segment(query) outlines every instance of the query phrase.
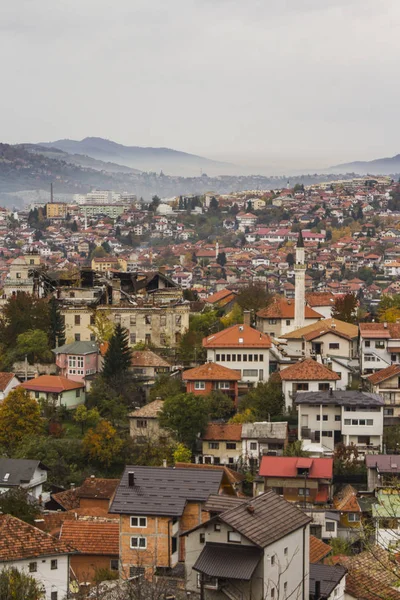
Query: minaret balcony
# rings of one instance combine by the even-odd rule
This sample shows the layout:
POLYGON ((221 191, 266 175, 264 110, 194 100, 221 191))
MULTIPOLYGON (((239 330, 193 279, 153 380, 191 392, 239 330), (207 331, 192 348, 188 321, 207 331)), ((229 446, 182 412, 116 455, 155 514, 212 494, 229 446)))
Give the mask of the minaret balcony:
POLYGON ((300 263, 296 263, 294 266, 295 270, 306 270, 306 265, 300 263))

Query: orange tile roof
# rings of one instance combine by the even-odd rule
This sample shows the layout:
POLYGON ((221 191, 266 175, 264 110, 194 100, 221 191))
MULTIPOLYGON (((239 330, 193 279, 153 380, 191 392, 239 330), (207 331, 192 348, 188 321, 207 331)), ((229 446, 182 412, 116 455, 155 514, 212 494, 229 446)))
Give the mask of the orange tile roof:
POLYGON ((381 383, 390 378, 397 375, 400 375, 400 365, 394 364, 386 368, 378 371, 368 376, 367 379, 374 385, 381 383))
POLYGON ((242 425, 240 424, 225 424, 209 423, 205 432, 202 439, 206 441, 210 440, 233 441, 241 441, 242 425))
POLYGON ((387 338, 400 339, 400 323, 387 323, 387 326, 385 328, 385 323, 360 323, 360 333, 362 337, 369 338, 387 338))
POLYGON ((74 548, 63 540, 59 540, 47 533, 10 515, 0 515, 0 562, 8 562, 40 557, 41 556, 50 556, 75 553, 74 548))
POLYGON ((251 348, 270 348, 272 344, 269 336, 256 330, 249 326, 244 324, 242 325, 234 325, 230 327, 203 339, 203 347, 208 348, 251 348))
POLYGON ((212 362, 208 362, 198 367, 193 368, 183 372, 182 377, 184 381, 200 380, 211 381, 237 381, 241 379, 241 374, 234 370, 212 362))
POLYGON ((285 339, 300 339, 304 338, 308 341, 315 338, 330 332, 350 340, 358 337, 358 326, 336 319, 328 318, 280 336, 285 339))
POLYGON ((79 499, 77 493, 77 488, 75 488, 52 494, 51 497, 65 510, 70 510, 79 507, 79 499))
POLYGON ((72 544, 81 554, 119 556, 119 522, 108 523, 95 521, 70 521, 68 520, 63 523, 60 535, 60 540, 72 544))
POLYGON ((309 563, 317 563, 323 560, 331 551, 331 546, 323 542, 323 541, 312 535, 310 535, 310 556, 309 563))
POLYGON ((312 381, 333 381, 341 379, 339 375, 325 366, 310 358, 298 362, 283 369, 278 372, 282 381, 293 381, 297 380, 312 381))
POLYGON ((15 376, 15 374, 13 373, 4 372, 0 372, 0 391, 4 391, 7 386, 15 376))
POLYGON ((212 304, 218 304, 222 302, 225 304, 234 299, 237 295, 236 293, 232 291, 227 289, 223 289, 211 295, 205 299, 206 302, 212 304))
MULTIPOLYGON (((284 298, 280 298, 278 297, 267 307, 257 312, 257 317, 264 318, 294 319, 295 313, 295 301, 284 298)), ((309 306, 305 305, 305 319, 320 319, 324 316, 315 311, 309 306)))
POLYGON ((334 496, 333 500, 334 508, 341 511, 346 512, 361 512, 360 506, 357 500, 357 491, 350 485, 346 485, 343 489, 334 496))
POLYGON ((22 383, 21 386, 30 391, 39 391, 51 393, 59 393, 80 388, 84 388, 84 383, 71 380, 66 378, 67 377, 52 375, 43 375, 33 379, 22 383))
POLYGON ((306 294, 306 300, 310 307, 318 306, 333 306, 335 298, 335 296, 329 292, 310 292, 306 294))

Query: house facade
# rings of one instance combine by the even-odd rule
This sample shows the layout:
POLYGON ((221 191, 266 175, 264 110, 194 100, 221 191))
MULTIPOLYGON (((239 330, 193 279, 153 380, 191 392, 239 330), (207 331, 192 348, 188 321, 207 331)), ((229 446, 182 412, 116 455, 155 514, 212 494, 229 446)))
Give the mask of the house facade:
POLYGON ((394 363, 400 363, 400 323, 384 323, 360 323, 360 369, 362 374, 371 374, 375 372, 388 367, 394 363))
POLYGON ((22 383, 21 386, 30 392, 33 397, 39 401, 43 401, 47 402, 51 405, 57 406, 63 406, 69 409, 73 409, 80 405, 85 403, 85 386, 83 382, 79 381, 74 381, 63 376, 49 375, 43 375, 33 379, 22 383))
POLYGON ((9 392, 16 388, 21 383, 17 376, 14 373, 0 372, 0 402, 4 400, 8 396, 9 392))
POLYGON ((244 423, 242 426, 241 438, 242 436, 242 463, 251 467, 258 467, 263 456, 266 455, 281 455, 288 442, 288 425, 286 421, 284 422, 264 422, 244 423))
POLYGON ((198 395, 207 395, 214 391, 218 391, 224 393, 231 399, 234 404, 237 404, 238 394, 238 382, 242 376, 236 370, 211 362, 205 364, 183 372, 182 379, 186 385, 186 392, 198 395))
POLYGON ((69 344, 65 344, 52 350, 56 358, 56 364, 59 370, 60 375, 73 381, 84 382, 86 377, 99 372, 99 350, 96 342, 86 341, 80 341, 69 344))
POLYGON ((207 464, 221 464, 229 466, 236 466, 240 464, 242 453, 242 439, 241 441, 242 428, 242 424, 225 424, 209 423, 205 432, 202 437, 202 454, 196 457, 196 462, 207 464))
POLYGON ((398 419, 400 416, 400 364, 393 364, 390 366, 365 377, 365 381, 368 389, 372 392, 379 395, 383 398, 385 404, 384 409, 384 417, 388 424, 393 423, 394 419, 398 419))
POLYGON ((327 391, 330 389, 336 389, 337 382, 340 378, 339 375, 322 364, 311 358, 309 358, 284 368, 278 374, 282 383, 282 391, 284 398, 286 411, 290 411, 293 407, 293 402, 297 395, 304 392, 310 392, 327 391))
MULTIPOLYGON (((274 338, 279 338, 283 335, 291 331, 295 328, 295 300, 277 297, 269 306, 257 312, 256 319, 256 326, 258 330, 274 338)), ((304 308, 304 320, 306 325, 314 324, 323 318, 323 315, 307 305, 304 308)))
POLYGON ((162 409, 164 401, 159 399, 151 402, 135 410, 128 415, 130 430, 130 435, 136 444, 142 444, 147 442, 162 443, 166 442, 170 434, 168 431, 160 427, 159 422, 159 414, 162 409))
POLYGON ((49 469, 40 461, 25 459, 20 459, 0 458, 0 494, 8 490, 21 487, 25 489, 38 500, 41 496, 43 491, 43 485, 47 480, 47 473, 49 469))

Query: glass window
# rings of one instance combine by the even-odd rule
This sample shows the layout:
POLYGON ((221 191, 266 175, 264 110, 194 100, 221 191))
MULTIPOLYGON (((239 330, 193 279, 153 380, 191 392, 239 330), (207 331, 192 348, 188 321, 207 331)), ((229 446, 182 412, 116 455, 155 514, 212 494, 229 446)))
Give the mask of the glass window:
POLYGON ((58 568, 58 563, 57 559, 53 559, 52 561, 51 559, 51 570, 54 570, 58 568))
POLYGON ((137 527, 146 528, 147 526, 147 517, 143 517, 133 516, 131 518, 131 527, 137 527))
POLYGON ((257 442, 250 442, 250 450, 257 450, 257 442))
POLYGON ((340 344, 338 343, 329 343, 329 349, 338 349, 340 348, 340 344))
POLYGON ((234 531, 228 531, 228 542, 239 543, 241 543, 241 535, 238 533, 234 531))
POLYGON ((327 521, 325 525, 325 528, 327 532, 334 532, 335 530, 335 524, 336 523, 327 521))
POLYGON ((204 390, 205 388, 205 382, 203 381, 196 381, 195 384, 195 390, 204 390))
POLYGON ((349 419, 344 419, 344 424, 347 425, 351 425, 351 420, 349 419))
POLYGON ((110 562, 110 570, 113 571, 118 571, 119 569, 119 560, 117 559, 111 559, 110 562))
POLYGON ((226 442, 226 449, 229 450, 236 450, 236 443, 232 442, 226 442))
POLYGON ((211 449, 219 449, 219 442, 209 442, 208 446, 210 450, 211 449))
POLYGON ((30 573, 37 572, 37 562, 30 562, 29 565, 29 571, 30 573))
POLYGON ((80 325, 81 323, 81 319, 80 315, 75 315, 74 317, 74 321, 75 325, 80 325))
POLYGON ((263 362, 264 358, 264 355, 263 354, 259 354, 259 361, 262 362, 263 362))
POLYGON ((373 426, 373 419, 367 419, 366 421, 366 425, 369 426, 373 426))
POLYGON ((258 375, 258 370, 256 369, 244 369, 243 372, 243 377, 257 377, 258 375))
POLYGON ((199 536, 199 540, 200 544, 204 544, 205 542, 205 533, 200 533, 199 536))
POLYGON ((52 591, 50 596, 51 600, 58 600, 58 592, 56 591, 52 591))
POLYGON ((131 537, 131 542, 130 547, 133 549, 139 549, 139 550, 148 548, 147 547, 147 538, 143 537, 131 537))
POLYGON ((351 522, 359 522, 360 520, 360 515, 357 513, 349 513, 348 516, 348 521, 351 522))
POLYGON ((216 354, 216 361, 220 361, 220 354, 218 354, 220 353, 216 354))

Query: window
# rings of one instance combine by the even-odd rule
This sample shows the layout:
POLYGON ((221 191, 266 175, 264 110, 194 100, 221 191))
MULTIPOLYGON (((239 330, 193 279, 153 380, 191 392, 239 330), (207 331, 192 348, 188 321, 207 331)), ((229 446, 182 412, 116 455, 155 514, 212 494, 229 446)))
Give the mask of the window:
POLYGON ((118 571, 119 569, 119 560, 117 559, 111 559, 110 562, 110 570, 113 571, 118 571))
POLYGON ((307 383, 298 383, 294 385, 296 386, 295 387, 294 391, 308 391, 309 389, 309 384, 307 383))
POLYGON ((228 464, 234 464, 234 459, 233 457, 229 457, 228 460, 228 464))
POLYGON ((41 394, 37 391, 35 391, 35 398, 38 399, 39 399, 40 395, 41 394))
POLYGON ((232 354, 232 361, 235 362, 236 360, 236 354, 232 354))
POLYGON ((273 586, 271 589, 271 597, 272 599, 275 598, 275 589, 273 586))
POLYGON ((375 348, 377 348, 381 349, 385 348, 385 342, 382 340, 379 340, 375 341, 375 348))
POLYGON ((309 496, 310 494, 310 490, 307 488, 299 488, 298 493, 299 496, 309 496))
POLYGON ((340 372, 334 371, 334 373, 340 378, 338 379, 342 379, 342 373, 340 372))
POLYGON ((29 572, 32 573, 37 572, 37 562, 30 562, 29 565, 29 572))
POLYGON ((268 322, 270 324, 277 324, 277 319, 269 319, 268 322))
POLYGON ((199 536, 199 542, 200 544, 204 544, 205 542, 205 533, 200 533, 199 536))
POLYGON ((360 515, 357 513, 349 513, 348 516, 348 521, 351 522, 359 522, 360 520, 360 515))
POLYGON ((250 450, 257 450, 257 442, 250 442, 250 450))
POLYGON ((323 437, 333 437, 332 431, 323 431, 322 434, 323 437))
POLYGON ((241 543, 241 535, 238 533, 234 531, 228 531, 228 542, 239 543, 241 543))
POLYGON ((335 523, 333 522, 327 521, 325 525, 325 528, 327 532, 334 532, 335 530, 335 523))
POLYGON ((181 322, 182 318, 181 315, 177 315, 176 314, 175 319, 176 326, 181 326, 181 322))
POLYGON ((57 559, 53 559, 52 561, 51 559, 51 570, 54 570, 58 568, 58 563, 57 559))
POLYGON ((286 326, 290 326, 291 322, 288 318, 286 321, 286 326))
POLYGON ((369 445, 370 443, 370 436, 358 436, 357 438, 357 442, 358 444, 362 444, 369 445))
POLYGON ((396 354, 391 354, 391 362, 396 362, 396 354))
POLYGON ((328 415, 323 415, 323 421, 328 421, 328 415))
POLYGON ((74 322, 76 326, 79 326, 81 323, 81 319, 80 315, 75 315, 74 318, 74 322))
POLYGON ((256 369, 244 369, 243 372, 243 377, 257 377, 258 373, 258 370, 256 369))
POLYGON ((160 325, 161 327, 165 327, 167 323, 166 315, 161 315, 160 318, 160 325))
POLYGON ((287 591, 287 582, 284 582, 284 592, 286 595, 287 591))
POLYGON ((373 426, 373 420, 371 419, 367 419, 366 421, 366 425, 369 426, 373 426))
POLYGON ((80 398, 81 394, 81 390, 82 389, 78 388, 75 393, 76 394, 76 398, 80 398))
POLYGON ((272 555, 271 558, 271 565, 272 567, 275 563, 275 555, 272 555))
POLYGON ((195 384, 195 390, 204 390, 205 388, 205 382, 203 381, 196 381, 195 384))
POLYGON ((319 383, 318 386, 318 390, 321 391, 329 391, 330 387, 330 384, 328 383, 319 383))
POLYGON ((217 353, 216 356, 216 361, 220 361, 220 354, 217 353))
POLYGON ((142 576, 145 574, 145 568, 143 567, 131 566, 129 570, 129 574, 130 578, 132 578, 142 576))
POLYGON ((253 360, 253 356, 254 355, 250 354, 248 356, 248 361, 252 362, 253 360))
POLYGON ((263 354, 259 354, 259 361, 262 362, 263 362, 264 358, 264 355, 263 354))
POLYGON ((204 574, 203 574, 202 578, 200 573, 197 573, 197 587, 200 588, 203 581, 203 586, 208 589, 212 589, 217 590, 218 588, 218 579, 215 577, 208 576, 204 574))
POLYGON ((229 450, 236 450, 236 443, 232 442, 227 442, 226 445, 226 449, 229 450))
POLYGON ((229 354, 227 354, 226 357, 227 362, 230 362, 231 360, 231 355, 229 354))
POLYGON ((285 547, 284 550, 284 555, 287 556, 288 554, 288 547, 285 547))
POLYGON ((284 491, 283 487, 273 487, 272 490, 278 495, 284 496, 283 495, 284 491))
POLYGON ((335 421, 337 422, 339 421, 340 423, 341 419, 341 415, 335 415, 335 421))
POLYGON ((75 337, 75 341, 81 341, 81 335, 78 333, 76 333, 74 337, 75 337))
POLYGON ((51 600, 58 600, 58 592, 56 591, 52 591, 50 596, 51 600))
POLYGON ((344 419, 344 425, 351 425, 351 420, 349 419, 344 419))
POLYGON ((115 314, 114 319, 116 324, 121 324, 121 315, 119 314, 115 314))
POLYGON ((340 348, 340 344, 338 343, 329 343, 329 349, 338 349, 340 348))
POLYGON ((131 344, 135 344, 136 342, 136 334, 135 332, 131 332, 130 335, 130 342, 131 344))
POLYGON ((228 381, 223 381, 219 382, 219 389, 230 389, 230 382, 228 381))
POLYGON ((138 428, 147 428, 147 420, 145 419, 137 419, 137 421, 136 423, 138 428))
POLYGON ((131 543, 130 545, 131 549, 136 549, 140 550, 148 548, 147 547, 147 538, 143 537, 131 537, 131 543))
POLYGON ((145 517, 131 516, 130 523, 131 521, 131 527, 137 527, 146 528, 147 526, 147 517, 145 517))
POLYGON ((237 354, 237 361, 240 362, 241 362, 242 358, 242 355, 241 354, 237 354))
POLYGON ((219 523, 215 523, 217 524, 214 524, 214 531, 218 532, 221 531, 221 525, 219 523))
POLYGON ((149 315, 145 315, 145 324, 147 325, 151 325, 151 316, 149 315))
POLYGON ((364 345, 369 348, 371 344, 370 340, 365 340, 364 345))
POLYGON ((210 450, 211 449, 219 449, 219 442, 209 442, 208 446, 210 450))
POLYGON ((384 411, 384 416, 393 416, 394 414, 394 409, 392 408, 385 408, 384 411))

